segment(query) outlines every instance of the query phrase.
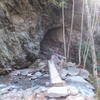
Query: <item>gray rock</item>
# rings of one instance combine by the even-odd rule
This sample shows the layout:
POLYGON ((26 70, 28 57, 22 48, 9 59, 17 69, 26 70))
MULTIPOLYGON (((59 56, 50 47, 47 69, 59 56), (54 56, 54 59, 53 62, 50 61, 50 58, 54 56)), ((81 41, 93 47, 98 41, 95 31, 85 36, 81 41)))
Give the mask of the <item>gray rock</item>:
POLYGON ((67 84, 73 87, 76 87, 79 91, 81 95, 86 96, 94 97, 95 95, 95 94, 92 88, 94 88, 93 85, 91 88, 87 87, 87 85, 90 86, 92 85, 89 85, 85 83, 75 82, 76 81, 72 82, 67 81, 67 84))
POLYGON ((27 75, 28 77, 32 77, 34 75, 32 73, 28 73, 27 75))
POLYGON ((37 77, 39 77, 43 75, 41 72, 36 72, 34 75, 37 77))
POLYGON ((30 69, 26 69, 20 70, 20 74, 24 76, 28 76, 30 74, 35 70, 31 68, 32 69, 28 68, 30 69))
POLYGON ((40 72, 36 72, 35 74, 31 75, 30 76, 30 80, 33 79, 31 80, 37 79, 41 77, 48 78, 50 76, 47 74, 42 75, 44 74, 40 72))
POLYGON ((9 74, 9 75, 13 77, 14 76, 20 75, 21 74, 19 70, 15 71, 14 71, 9 74))
POLYGON ((67 76, 66 81, 78 82, 83 83, 88 83, 85 79, 80 76, 67 76))
POLYGON ((50 97, 65 97, 69 95, 77 95, 78 94, 78 90, 76 88, 68 86, 64 86, 60 87, 52 87, 47 90, 47 96, 50 97))
POLYGON ((88 71, 84 69, 80 69, 79 76, 83 77, 84 79, 88 79, 89 77, 89 72, 88 71))
POLYGON ((49 77, 51 76, 48 74, 44 74, 43 76, 48 78, 49 77))
POLYGON ((95 95, 94 91, 91 89, 84 87, 86 88, 82 87, 79 87, 79 89, 80 93, 84 96, 90 97, 94 97, 95 95))
POLYGON ((8 86, 5 84, 0 84, 0 88, 4 88, 8 86))
POLYGON ((94 91, 92 90, 96 89, 92 86, 94 85, 92 85, 82 77, 80 76, 67 76, 66 81, 68 85, 69 83, 69 85, 77 88, 83 96, 87 96, 94 97, 95 95, 94 91))
POLYGON ((80 83, 85 84, 86 87, 92 89, 94 89, 93 85, 90 84, 90 83, 80 76, 68 76, 66 79, 66 81, 72 82, 75 83, 73 82, 77 83, 82 84, 80 83))
POLYGON ((75 67, 68 67, 68 74, 72 76, 75 76, 79 74, 80 71, 81 70, 75 67))
POLYGON ((68 72, 66 69, 62 69, 61 73, 61 77, 62 79, 66 79, 66 74, 67 76, 68 72))
POLYGON ((37 76, 33 75, 34 76, 31 76, 29 80, 33 80, 37 79, 37 76))
POLYGON ((68 62, 67 65, 67 67, 76 67, 76 64, 71 62, 68 62))

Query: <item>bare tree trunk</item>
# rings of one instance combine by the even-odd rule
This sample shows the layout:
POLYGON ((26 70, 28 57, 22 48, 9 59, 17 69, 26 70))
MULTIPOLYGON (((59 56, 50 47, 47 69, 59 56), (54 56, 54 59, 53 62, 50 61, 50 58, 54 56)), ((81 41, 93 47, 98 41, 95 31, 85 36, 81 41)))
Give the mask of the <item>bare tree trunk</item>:
POLYGON ((74 18, 74 7, 75 9, 74 5, 75 7, 74 3, 75 5, 74 1, 75 0, 73 0, 73 4, 72 13, 71 26, 71 28, 69 36, 69 40, 67 53, 67 61, 69 59, 69 55, 70 51, 69 53, 70 49, 71 41, 71 37, 73 30, 74 18))
POLYGON ((87 41, 88 44, 85 49, 86 49, 83 56, 84 64, 83 62, 83 67, 85 70, 86 66, 86 63, 89 51, 90 47, 89 40, 88 42, 89 38, 87 41))
MULTIPOLYGON (((98 18, 96 14, 96 3, 94 6, 94 12, 93 10, 94 13, 92 19, 91 25, 92 35, 94 33, 97 23, 98 18)), ((89 50, 90 44, 88 41, 88 47, 87 45, 86 51, 84 55, 84 69, 86 64, 86 63, 89 50)), ((89 41, 89 36, 88 39, 89 41)))
MULTIPOLYGON (((89 9, 88 2, 89 1, 85 0, 85 5, 87 13, 87 18, 88 22, 87 20, 88 24, 87 22, 89 36, 90 37, 90 41, 91 51, 93 64, 93 73, 94 77, 96 80, 97 83, 97 65, 96 54, 95 49, 94 38, 91 25, 92 20, 91 15, 89 9)), ((97 84, 96 83, 96 85, 97 85, 97 84)))
MULTIPOLYGON (((66 59, 67 62, 67 56, 66 45, 66 41, 65 28, 65 22, 64 9, 64 5, 62 5, 62 16, 63 28, 63 35, 64 47, 64 55, 66 59)), ((64 3, 64 0, 63 1, 64 3)))
POLYGON ((82 36, 83 32, 83 26, 84 14, 84 0, 83 0, 82 9, 82 13, 81 26, 81 35, 80 39, 79 52, 79 66, 81 63, 81 54, 82 44, 82 40, 83 34, 82 36))

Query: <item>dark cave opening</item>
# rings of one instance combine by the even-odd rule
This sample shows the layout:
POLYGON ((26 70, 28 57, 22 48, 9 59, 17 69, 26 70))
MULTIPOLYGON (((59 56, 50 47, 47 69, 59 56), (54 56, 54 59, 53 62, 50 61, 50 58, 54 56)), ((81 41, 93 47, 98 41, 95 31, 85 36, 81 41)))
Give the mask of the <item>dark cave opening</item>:
POLYGON ((40 54, 43 59, 49 59, 51 56, 52 55, 55 53, 60 54, 58 55, 63 55, 63 47, 62 34, 62 29, 61 28, 57 28, 55 29, 49 30, 45 35, 43 39, 40 44, 40 54))
MULTIPOLYGON (((56 54, 60 54, 58 55, 64 56, 64 48, 63 37, 62 28, 58 28, 50 30, 45 34, 45 35, 43 39, 40 44, 40 57, 43 59, 50 59, 51 55, 56 54)), ((71 44, 70 49, 70 56, 69 61, 78 63, 78 54, 77 43, 75 42, 71 44)), ((67 33, 69 33, 67 29, 66 29, 65 33, 66 31, 66 38, 65 36, 66 40, 66 50, 68 47, 68 42, 69 34, 67 33)))

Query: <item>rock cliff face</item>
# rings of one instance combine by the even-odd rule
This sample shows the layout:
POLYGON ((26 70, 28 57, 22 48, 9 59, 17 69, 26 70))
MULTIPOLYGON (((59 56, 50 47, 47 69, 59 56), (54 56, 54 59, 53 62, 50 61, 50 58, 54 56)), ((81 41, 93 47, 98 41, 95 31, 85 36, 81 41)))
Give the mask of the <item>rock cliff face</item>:
MULTIPOLYGON (((40 48, 40 44, 46 35, 44 34, 48 34, 48 36, 53 37, 53 39, 54 41, 56 37, 58 41, 63 42, 62 37, 62 21, 61 8, 51 2, 51 0, 0 0, 0 74, 7 72, 14 69, 15 68, 21 68, 28 67, 30 63, 34 63, 34 62, 39 56, 40 48)), ((79 33, 80 33, 80 29, 81 11, 82 4, 81 0, 75 0, 75 8, 74 25, 73 40, 77 41, 78 39, 79 41, 80 34, 76 34, 79 33)), ((65 9, 65 17, 66 35, 66 39, 68 39, 68 34, 70 29, 71 17, 72 0, 68 0, 67 3, 67 5, 65 9)), ((86 30, 86 27, 84 27, 84 30, 86 30)), ((86 23, 83 24, 86 25, 86 23)))
POLYGON ((0 3, 0 74, 13 69, 14 68, 21 68, 26 67, 31 63, 29 62, 34 62, 35 60, 38 56, 40 48, 40 41, 43 39, 44 35, 50 28, 54 27, 56 26, 54 26, 57 19, 57 13, 56 13, 58 9, 53 7, 55 6, 49 3, 48 4, 48 0, 1 0, 0 3))
MULTIPOLYGON (((1 0, 0 3, 0 73, 4 73, 11 70, 15 68, 21 68, 28 67, 31 62, 33 63, 39 55, 40 48, 40 44, 43 39, 45 39, 44 36, 46 33, 48 37, 53 37, 53 40, 57 39, 58 41, 63 42, 62 35, 62 23, 61 8, 56 5, 55 5, 49 0, 1 0)), ((67 1, 68 5, 66 8, 65 16, 66 34, 67 39, 68 37, 68 32, 70 28, 71 19, 71 15, 72 1, 67 1)), ((79 31, 80 24, 78 20, 80 20, 80 14, 81 10, 77 9, 81 7, 81 2, 77 3, 76 1, 75 6, 76 4, 75 8, 76 12, 74 29, 79 31), (79 14, 76 13, 79 12, 79 14)), ((72 37, 75 39, 78 37, 77 35, 76 37, 72 37)), ((72 32, 75 33, 75 34, 80 32, 72 32)))

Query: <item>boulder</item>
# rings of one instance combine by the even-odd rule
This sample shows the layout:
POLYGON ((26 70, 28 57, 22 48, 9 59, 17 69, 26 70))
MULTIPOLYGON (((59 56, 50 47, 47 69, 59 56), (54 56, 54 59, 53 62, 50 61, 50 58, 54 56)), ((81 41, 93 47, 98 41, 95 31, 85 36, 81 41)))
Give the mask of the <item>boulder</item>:
POLYGON ((71 86, 75 87, 79 90, 82 95, 87 96, 94 97, 95 95, 94 91, 93 90, 95 89, 92 84, 91 84, 83 78, 80 76, 68 76, 66 79, 66 83, 70 85, 71 86))
POLYGON ((78 90, 76 88, 68 86, 64 86, 60 87, 52 87, 47 90, 47 96, 50 97, 65 97, 69 95, 77 95, 78 94, 78 90))

